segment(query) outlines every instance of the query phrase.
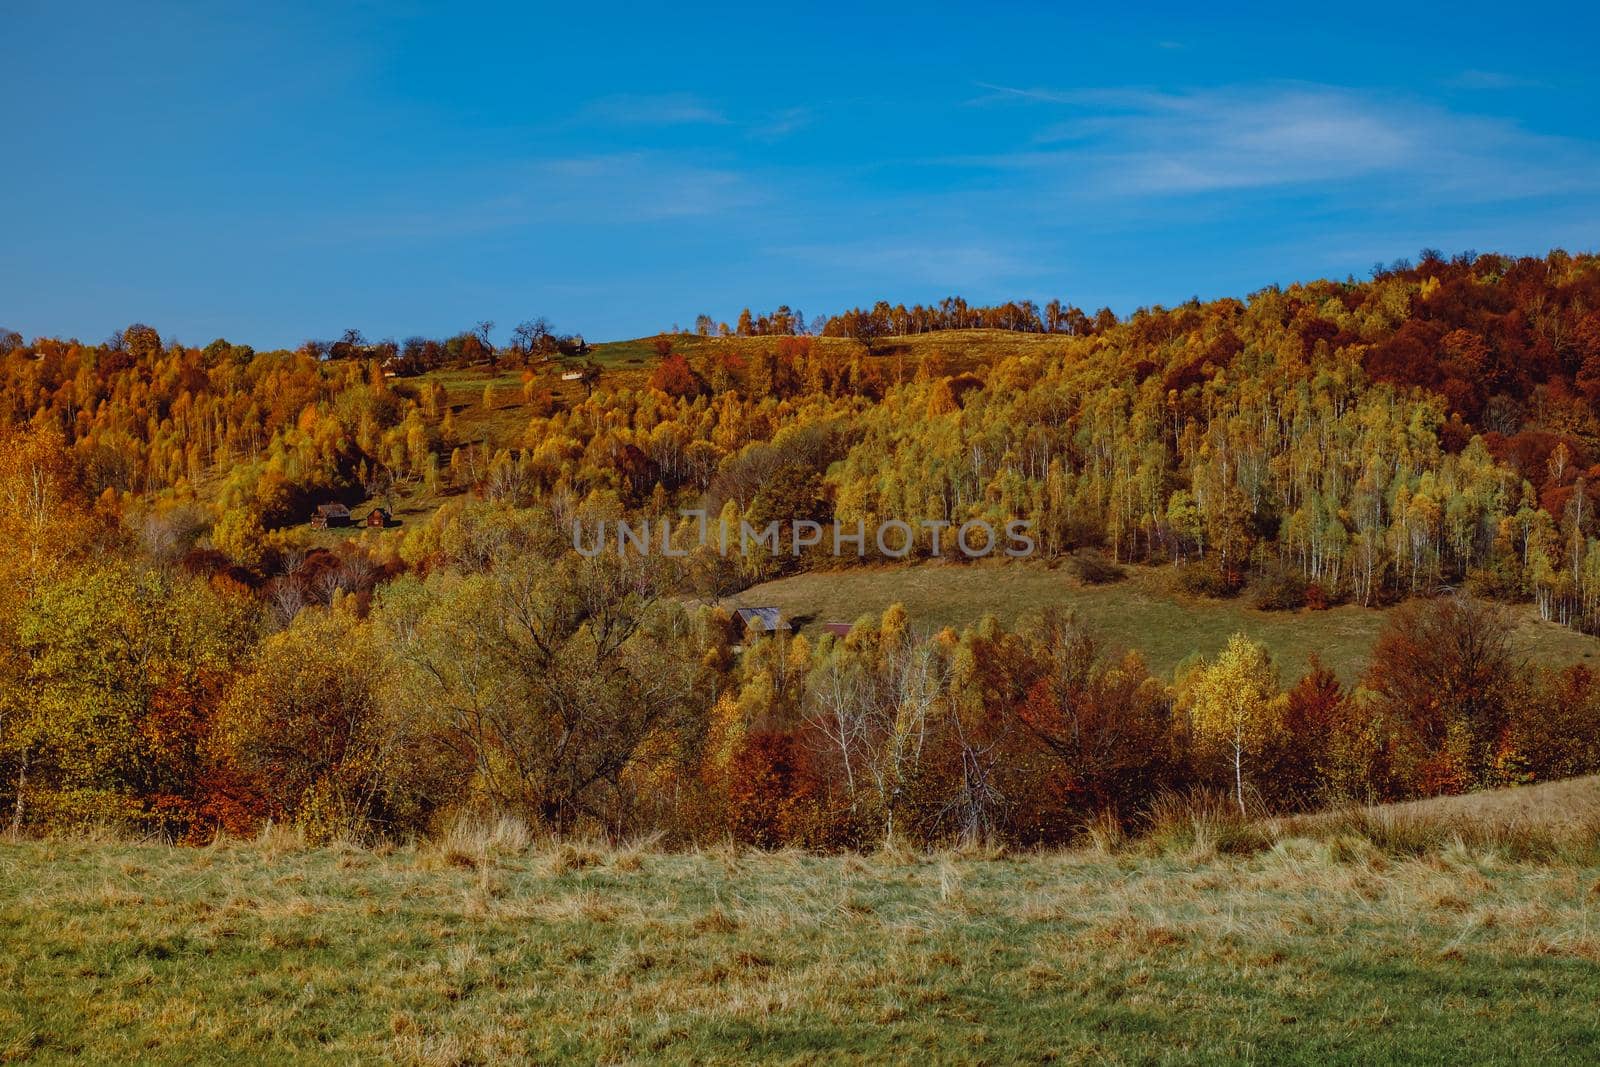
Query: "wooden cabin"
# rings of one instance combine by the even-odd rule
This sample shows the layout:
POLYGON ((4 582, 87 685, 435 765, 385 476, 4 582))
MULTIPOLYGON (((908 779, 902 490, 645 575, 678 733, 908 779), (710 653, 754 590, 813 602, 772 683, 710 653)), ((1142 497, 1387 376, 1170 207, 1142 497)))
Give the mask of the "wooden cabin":
POLYGON ((824 624, 823 629, 825 633, 841 639, 848 636, 853 627, 853 623, 843 622, 829 622, 824 624))
POLYGON ((391 514, 387 509, 380 507, 375 507, 365 516, 364 525, 369 528, 385 528, 391 524, 392 519, 391 514))
POLYGON ((332 527, 343 527, 351 524, 351 514, 348 507, 341 503, 334 502, 318 505, 311 519, 311 527, 318 529, 326 529, 332 527))

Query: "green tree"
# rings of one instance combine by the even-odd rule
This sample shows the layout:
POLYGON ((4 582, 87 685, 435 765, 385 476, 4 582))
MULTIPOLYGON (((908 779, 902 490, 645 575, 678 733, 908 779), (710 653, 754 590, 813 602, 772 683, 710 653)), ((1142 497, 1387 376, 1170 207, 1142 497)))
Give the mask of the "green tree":
POLYGON ((209 584, 114 562, 63 577, 44 586, 22 612, 17 634, 27 660, 17 725, 7 742, 20 750, 21 779, 14 792, 13 823, 79 827, 103 821, 183 834, 198 815, 198 790, 213 711, 233 664, 252 637, 253 615, 241 601, 216 592, 209 584))

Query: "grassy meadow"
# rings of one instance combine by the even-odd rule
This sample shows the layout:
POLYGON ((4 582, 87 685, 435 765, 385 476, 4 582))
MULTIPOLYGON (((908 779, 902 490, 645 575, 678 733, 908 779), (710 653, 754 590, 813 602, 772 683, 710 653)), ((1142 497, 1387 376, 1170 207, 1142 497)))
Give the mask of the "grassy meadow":
MULTIPOLYGON (((1102 640, 1113 646, 1138 650, 1158 675, 1170 677, 1174 667, 1196 651, 1208 657, 1219 651, 1233 633, 1243 632, 1270 648, 1288 681, 1300 675, 1314 652, 1348 684, 1361 675, 1387 612, 1347 604, 1323 611, 1267 612, 1252 607, 1247 596, 1226 600, 1196 598, 1173 590, 1171 568, 1130 566, 1123 581, 1096 585, 1077 580, 1070 567, 1015 560, 984 563, 864 567, 806 573, 756 586, 729 600, 731 606, 775 605, 810 638, 820 634, 826 622, 850 622, 900 601, 919 627, 963 626, 991 613, 1007 624, 1051 606, 1072 609, 1102 640)), ((1531 661, 1552 666, 1594 659, 1600 654, 1600 640, 1540 619, 1530 605, 1510 607, 1515 623, 1514 640, 1531 661)))
POLYGON ((715 850, 683 854, 535 840, 513 822, 400 848, 302 847, 285 834, 197 849, 102 840, 0 843, 0 1059, 21 1062, 559 1062, 856 1062, 920 1058, 936 1062, 1557 1062, 1600 1056, 1600 875, 1594 830, 1600 786, 1591 781, 1523 790, 1516 804, 1470 798, 1447 810, 1415 807, 1278 824, 1240 824, 1205 808, 1168 811, 1147 839, 1129 843, 1102 835, 1082 851, 1010 855, 986 849, 921 855, 890 848, 862 857, 715 850), (1474 821, 1479 802, 1499 814, 1474 821))

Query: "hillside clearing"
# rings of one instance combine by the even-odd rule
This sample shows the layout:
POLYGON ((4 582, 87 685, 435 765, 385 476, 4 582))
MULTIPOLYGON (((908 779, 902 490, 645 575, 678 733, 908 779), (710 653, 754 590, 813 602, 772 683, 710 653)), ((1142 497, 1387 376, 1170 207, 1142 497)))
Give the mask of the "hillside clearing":
MULTIPOLYGON (((728 601, 737 606, 775 605, 810 638, 818 635, 826 622, 852 622, 864 614, 876 614, 895 601, 904 604, 917 627, 964 626, 992 612, 1004 625, 1052 606, 1073 610, 1101 639, 1112 645, 1141 651, 1156 674, 1169 678, 1174 668, 1191 654, 1214 655, 1234 632, 1242 632, 1268 645, 1288 680, 1303 672, 1314 652, 1348 684, 1359 678, 1387 612, 1346 605, 1323 611, 1267 612, 1251 607, 1246 596, 1230 600, 1204 600, 1171 591, 1171 571, 1161 567, 1129 567, 1123 581, 1100 585, 1084 584, 1068 568, 1033 562, 980 563, 866 567, 807 573, 755 586, 728 601)), ((1517 624, 1514 637, 1521 648, 1536 663, 1555 667, 1600 656, 1600 640, 1539 619, 1531 606, 1520 605, 1509 608, 1517 624)))

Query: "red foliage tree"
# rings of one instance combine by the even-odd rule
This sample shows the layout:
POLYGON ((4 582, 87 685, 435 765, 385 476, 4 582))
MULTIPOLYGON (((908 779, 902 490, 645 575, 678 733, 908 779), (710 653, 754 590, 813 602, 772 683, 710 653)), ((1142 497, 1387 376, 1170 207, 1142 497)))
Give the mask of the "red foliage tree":
POLYGON ((682 354, 670 354, 657 366, 650 379, 651 387, 674 397, 685 398, 698 396, 706 391, 706 385, 690 367, 682 354))

